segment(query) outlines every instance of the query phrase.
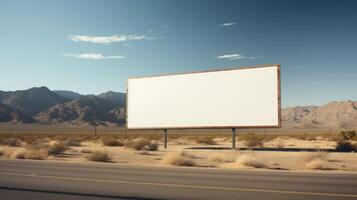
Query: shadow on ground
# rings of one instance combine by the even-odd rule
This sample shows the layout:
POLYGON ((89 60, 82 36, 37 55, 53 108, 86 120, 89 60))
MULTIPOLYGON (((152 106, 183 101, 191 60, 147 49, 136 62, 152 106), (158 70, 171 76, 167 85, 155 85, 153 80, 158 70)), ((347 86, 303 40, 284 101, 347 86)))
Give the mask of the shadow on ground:
MULTIPOLYGON (((336 150, 334 149, 325 149, 307 148, 287 148, 261 147, 252 147, 250 148, 237 148, 234 150, 243 150, 264 151, 272 151, 291 152, 313 152, 317 151, 332 152, 336 152, 336 150)), ((192 147, 186 148, 184 149, 201 150, 232 150, 232 148, 230 147, 223 147, 211 146, 208 146, 204 147, 192 147)))
POLYGON ((112 195, 96 194, 86 194, 82 193, 66 192, 57 191, 49 190, 32 189, 22 188, 8 187, 0 186, 0 191, 2 190, 6 190, 22 192, 29 192, 38 193, 53 194, 62 195, 77 196, 75 197, 79 199, 96 198, 113 199, 117 199, 136 200, 165 200, 163 199, 151 198, 143 197, 123 196, 112 195))

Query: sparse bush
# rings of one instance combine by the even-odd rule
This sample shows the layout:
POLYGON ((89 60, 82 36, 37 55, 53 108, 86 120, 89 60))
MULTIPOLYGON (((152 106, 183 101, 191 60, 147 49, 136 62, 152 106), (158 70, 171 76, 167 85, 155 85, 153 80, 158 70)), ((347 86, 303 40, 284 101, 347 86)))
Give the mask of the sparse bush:
POLYGON ((342 137, 342 140, 346 140, 347 141, 352 140, 352 137, 353 139, 356 135, 356 132, 354 131, 344 131, 340 132, 340 133, 342 137))
POLYGON ((339 140, 336 145, 335 149, 337 150, 335 151, 342 152, 348 152, 357 151, 357 146, 352 144, 350 141, 344 140, 339 140))
POLYGON ((81 146, 81 141, 78 139, 67 139, 69 140, 66 140, 62 143, 66 146, 81 146))
POLYGON ((9 156, 10 158, 15 159, 25 159, 25 155, 26 153, 25 149, 16 149, 16 150, 12 152, 9 156))
POLYGON ((38 150, 30 150, 25 153, 25 159, 41 160, 44 160, 48 155, 47 151, 44 149, 40 149, 38 150))
POLYGON ((13 147, 17 146, 20 146, 21 142, 22 141, 17 138, 13 138, 13 137, 11 138, 7 138, 2 141, 2 144, 10 146, 15 146, 13 147))
POLYGON ((82 148, 81 153, 92 153, 92 150, 88 149, 83 149, 82 148))
POLYGON ((62 153, 66 150, 66 146, 62 143, 56 143, 51 145, 50 145, 47 150, 49 155, 57 155, 62 153))
POLYGON ((157 151, 159 146, 160 145, 156 142, 149 142, 151 143, 145 146, 145 150, 150 151, 157 151))
POLYGON ((199 136, 195 138, 195 142, 199 144, 215 145, 216 143, 213 139, 213 137, 205 136, 199 136))
POLYGON ((162 161, 162 163, 167 165, 184 166, 194 166, 196 165, 194 161, 191 159, 184 157, 181 152, 174 152, 165 155, 162 161))
POLYGON ((280 148, 280 149, 285 147, 285 145, 284 141, 280 140, 278 142, 277 140, 276 147, 279 148, 280 148))
POLYGON ((245 139, 246 143, 247 146, 250 147, 263 146, 264 142, 264 136, 259 136, 253 133, 249 133, 246 137, 245 139))
POLYGON ((103 145, 108 146, 123 146, 124 144, 115 138, 109 137, 105 137, 101 139, 103 145))
POLYGON ((137 150, 144 150, 146 146, 151 144, 151 143, 148 139, 142 138, 138 138, 133 140, 128 141, 125 145, 125 147, 130 148, 137 150))
POLYGON ((31 143, 27 144, 26 148, 27 147, 29 149, 44 149, 49 147, 48 141, 46 140, 41 139, 37 139, 31 143))
POLYGON ((245 154, 241 156, 236 160, 236 164, 239 166, 242 166, 258 168, 265 168, 267 167, 262 160, 255 157, 253 156, 255 155, 245 154))
POLYGON ((310 160, 307 164, 306 162, 305 168, 307 169, 318 170, 325 170, 330 169, 327 166, 326 162, 323 160, 319 159, 315 159, 311 161, 310 160))
POLYGON ((86 157, 87 159, 87 160, 99 162, 110 162, 111 160, 111 158, 107 152, 104 152, 96 151, 92 153, 86 157))
POLYGON ((317 152, 311 152, 305 153, 304 151, 304 159, 306 162, 310 162, 314 160, 327 160, 328 156, 328 153, 326 152, 321 151, 317 152))

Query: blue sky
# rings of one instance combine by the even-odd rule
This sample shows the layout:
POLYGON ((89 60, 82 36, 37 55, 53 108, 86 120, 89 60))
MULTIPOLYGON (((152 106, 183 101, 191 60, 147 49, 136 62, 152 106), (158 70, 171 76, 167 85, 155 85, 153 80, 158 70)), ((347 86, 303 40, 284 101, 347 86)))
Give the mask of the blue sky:
POLYGON ((132 1, 88 1, 32 1, 2 0, 0 4, 0 67, 1 73, 0 90, 14 90, 25 89, 36 86, 46 86, 53 90, 61 89, 74 91, 85 94, 92 93, 96 94, 110 90, 124 92, 127 77, 223 68, 234 66, 244 66, 281 63, 282 69, 282 106, 322 104, 332 100, 357 100, 357 94, 357 23, 357 1, 288 1, 284 0, 260 1, 249 0, 243 1, 132 1))

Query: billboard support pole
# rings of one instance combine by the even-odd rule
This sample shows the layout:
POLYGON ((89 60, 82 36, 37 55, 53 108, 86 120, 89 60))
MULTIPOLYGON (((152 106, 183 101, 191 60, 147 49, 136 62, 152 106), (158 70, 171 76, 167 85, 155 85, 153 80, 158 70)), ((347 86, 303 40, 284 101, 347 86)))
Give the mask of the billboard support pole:
POLYGON ((232 128, 232 149, 235 149, 236 147, 236 133, 235 128, 232 128))
POLYGON ((167 142, 168 140, 167 129, 164 129, 164 148, 167 149, 167 142))

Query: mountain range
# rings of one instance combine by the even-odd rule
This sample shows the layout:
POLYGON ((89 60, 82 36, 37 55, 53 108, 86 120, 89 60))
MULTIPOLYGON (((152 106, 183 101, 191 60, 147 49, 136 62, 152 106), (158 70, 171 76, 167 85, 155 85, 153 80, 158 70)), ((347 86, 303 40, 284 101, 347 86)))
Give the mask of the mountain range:
POLYGON ((125 102, 126 94, 122 93, 109 91, 98 95, 83 95, 70 91, 61 90, 53 91, 50 90, 46 87, 35 87, 27 90, 11 91, 0 91, 0 123, 16 123, 20 124, 25 123, 35 123, 51 125, 57 124, 69 126, 103 125, 110 125, 121 126, 125 124, 125 102))
MULTIPOLYGON (((125 119, 126 115, 125 111, 126 97, 125 93, 114 92, 110 91, 96 95, 83 95, 72 91, 60 90, 51 91, 46 87, 35 87, 27 90, 11 91, 0 91, 0 123, 22 124, 27 123, 35 123, 49 125, 78 126, 90 126, 94 125, 109 126, 121 126, 125 125, 125 119)), ((357 128, 357 101, 333 101, 320 106, 301 106, 289 107, 282 109, 282 128, 287 129, 353 129, 357 128)))

